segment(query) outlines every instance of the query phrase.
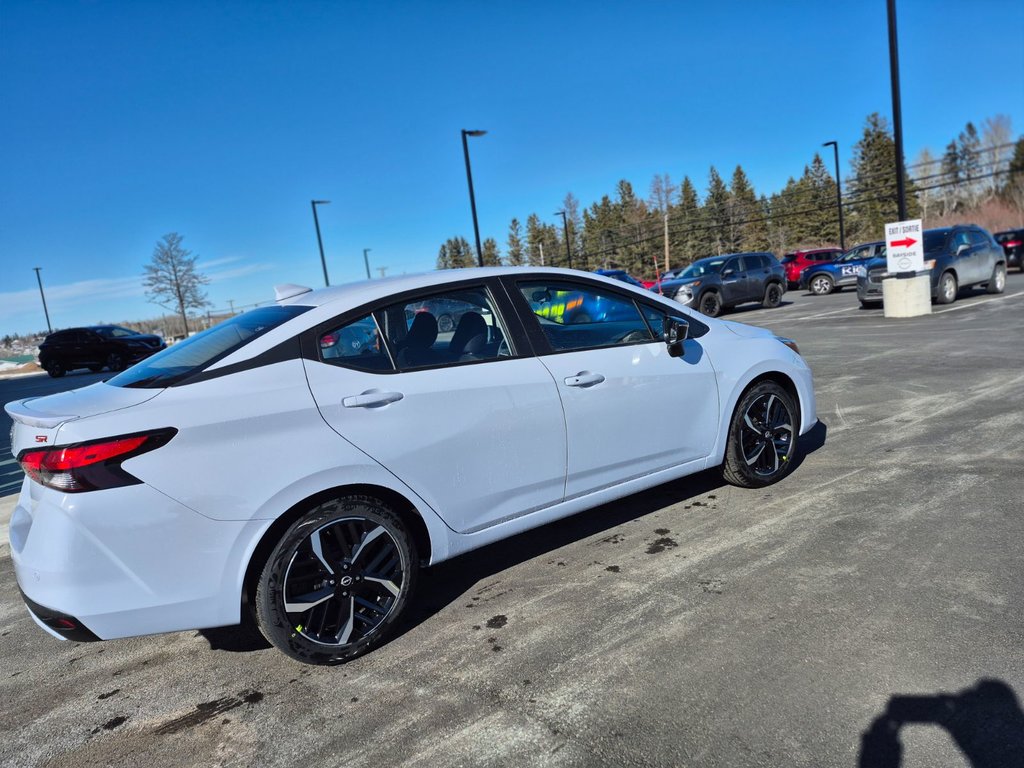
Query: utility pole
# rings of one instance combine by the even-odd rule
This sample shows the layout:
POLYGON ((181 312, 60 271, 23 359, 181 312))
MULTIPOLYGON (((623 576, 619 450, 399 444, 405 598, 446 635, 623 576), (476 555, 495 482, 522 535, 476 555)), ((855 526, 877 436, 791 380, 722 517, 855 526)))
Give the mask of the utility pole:
POLYGON ((837 201, 837 207, 839 224, 840 240, 840 247, 845 253, 845 242, 844 223, 842 203, 842 199, 838 145, 836 141, 825 142, 822 146, 832 146, 834 150, 835 167, 836 171, 837 201))
POLYGON ((316 206, 320 204, 330 204, 329 200, 312 200, 311 204, 314 217, 316 231, 325 282, 325 286, 329 286, 329 282, 320 229, 318 219, 317 210, 316 206))
POLYGON ((372 279, 371 276, 370 267, 368 261, 368 252, 373 249, 369 248, 364 248, 363 251, 364 261, 367 279, 372 279))
POLYGON ((895 153, 898 214, 900 221, 905 221, 907 217, 905 190, 903 141, 899 71, 895 0, 887 0, 888 30, 889 37, 891 88, 892 95, 895 153))
POLYGON ((230 310, 232 317, 235 315, 234 304, 233 300, 229 299, 228 301, 230 306, 230 310))
POLYGON ((664 214, 664 270, 666 273, 670 269, 669 234, 669 215, 667 211, 664 214))
POLYGON ((545 260, 544 255, 543 242, 538 242, 539 247, 541 266, 545 266, 545 260))
POLYGON ((383 278, 385 277, 388 267, 384 266, 382 267, 376 267, 376 268, 380 273, 380 277, 383 278))
POLYGON ((38 267, 33 268, 36 273, 43 306, 49 333, 52 333, 52 328, 49 317, 44 293, 40 275, 41 268, 38 267))
POLYGON ((572 269, 572 259, 570 247, 569 233, 567 219, 567 215, 565 210, 562 210, 555 213, 555 215, 561 215, 563 219, 563 227, 566 251, 568 268, 572 269))

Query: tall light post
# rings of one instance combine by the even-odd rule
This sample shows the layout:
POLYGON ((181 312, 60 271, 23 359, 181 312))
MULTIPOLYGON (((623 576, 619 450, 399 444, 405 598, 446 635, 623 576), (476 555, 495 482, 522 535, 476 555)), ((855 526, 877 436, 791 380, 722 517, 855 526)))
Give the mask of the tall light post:
POLYGON ((364 263, 366 272, 367 280, 372 279, 368 259, 368 252, 373 249, 369 248, 363 248, 364 263))
POLYGON ((567 220, 567 214, 565 210, 555 212, 555 215, 561 215, 563 219, 563 227, 566 250, 568 267, 572 269, 572 259, 570 246, 569 235, 567 220))
POLYGON ((834 155, 836 175, 837 197, 837 206, 839 221, 840 243, 841 248, 845 253, 845 241, 844 224, 840 175, 840 170, 838 150, 838 145, 836 141, 824 142, 823 147, 832 146, 834 150, 834 155))
POLYGON ((891 89, 892 95, 895 153, 898 213, 900 221, 906 221, 907 213, 905 190, 903 140, 899 72, 895 0, 887 0, 888 31, 890 56, 891 89))
POLYGON ((330 200, 311 200, 311 205, 313 213, 320 254, 325 282, 325 286, 329 286, 329 282, 320 228, 319 225, 317 211, 317 205, 330 204, 330 200))
POLYGON ((40 275, 41 268, 36 267, 33 268, 36 273, 38 283, 47 324, 48 332, 52 334, 52 328, 49 317, 44 293, 40 275))
POLYGON ((478 266, 483 267, 482 250, 478 225, 477 213, 475 204, 475 200, 467 138, 468 136, 479 137, 486 134, 486 130, 470 130, 462 129, 461 133, 466 169, 473 222, 477 255, 478 266))

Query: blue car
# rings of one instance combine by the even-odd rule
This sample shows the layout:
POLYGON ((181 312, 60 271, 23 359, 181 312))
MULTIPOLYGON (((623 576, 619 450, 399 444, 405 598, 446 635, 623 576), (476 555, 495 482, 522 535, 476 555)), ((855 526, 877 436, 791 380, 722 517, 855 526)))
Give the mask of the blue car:
POLYGON ((867 265, 872 259, 884 257, 886 252, 886 244, 883 240, 857 245, 833 262, 815 264, 805 269, 800 276, 800 288, 816 295, 827 295, 844 287, 856 287, 858 275, 866 272, 867 265))

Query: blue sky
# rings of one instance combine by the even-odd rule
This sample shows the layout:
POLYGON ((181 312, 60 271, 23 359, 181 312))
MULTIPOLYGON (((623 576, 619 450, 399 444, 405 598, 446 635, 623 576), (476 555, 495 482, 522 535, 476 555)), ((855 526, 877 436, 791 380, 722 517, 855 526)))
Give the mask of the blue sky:
MULTIPOLYGON (((759 192, 776 190, 805 166, 826 139, 840 141, 844 173, 868 112, 891 113, 885 2, 587 3, 371 2, 0 2, 0 334, 45 329, 33 267, 41 267, 54 327, 156 316, 162 311, 144 299, 140 274, 160 236, 177 230, 212 280, 207 292, 215 308, 268 300, 274 283, 323 284, 309 200, 322 197, 321 224, 332 284, 363 278, 362 248, 391 274, 432 269, 440 243, 451 236, 473 237, 459 129, 487 129, 470 144, 482 237, 494 236, 503 246, 510 218, 536 212, 549 221, 569 190, 588 206, 626 177, 644 197, 653 174, 691 175, 703 195, 712 163, 726 176, 740 162, 759 192)), ((911 158, 925 145, 937 153, 970 121, 1006 113, 1017 135, 1024 129, 1024 3, 899 0, 898 9, 906 153, 911 158)))

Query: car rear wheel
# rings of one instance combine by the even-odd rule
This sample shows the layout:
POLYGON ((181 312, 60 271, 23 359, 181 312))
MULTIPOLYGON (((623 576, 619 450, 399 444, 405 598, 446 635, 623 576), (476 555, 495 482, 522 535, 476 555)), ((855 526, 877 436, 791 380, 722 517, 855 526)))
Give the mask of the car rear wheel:
POLYGON ((698 306, 698 311, 703 314, 710 317, 717 317, 721 312, 722 308, 720 296, 716 291, 706 291, 700 298, 698 306))
POLYGON ((50 376, 54 378, 59 378, 65 375, 66 370, 63 364, 56 360, 51 360, 47 362, 45 369, 50 376))
POLYGON ((766 288, 762 302, 762 306, 766 308, 776 308, 781 304, 782 296, 782 290, 780 285, 776 283, 770 283, 766 288))
POLYGON ((987 285, 987 292, 990 294, 1000 294, 1004 292, 1006 279, 1006 268, 1004 264, 997 264, 994 269, 992 276, 987 285))
POLYGON ((418 562, 415 546, 397 513, 377 499, 364 496, 348 496, 323 503, 301 517, 284 534, 265 563, 256 590, 256 612, 259 629, 272 644, 291 658, 309 664, 336 664, 359 656, 384 640, 394 628, 408 604, 417 578, 418 562))
POLYGON ((113 372, 122 371, 125 367, 124 357, 119 353, 112 353, 107 357, 106 366, 113 372))
POLYGON ((734 412, 730 425, 725 457, 722 469, 723 478, 732 485, 749 488, 762 487, 776 482, 784 477, 792 468, 798 446, 798 410, 790 394, 776 382, 764 381, 750 388, 741 398, 734 412))
POLYGON ((810 285, 811 292, 816 295, 827 295, 833 292, 834 286, 833 280, 827 275, 817 275, 811 278, 810 285))
POLYGON ((937 304, 949 304, 954 302, 957 296, 958 286, 956 276, 951 272, 946 272, 941 275, 938 286, 938 290, 936 300, 937 304))

